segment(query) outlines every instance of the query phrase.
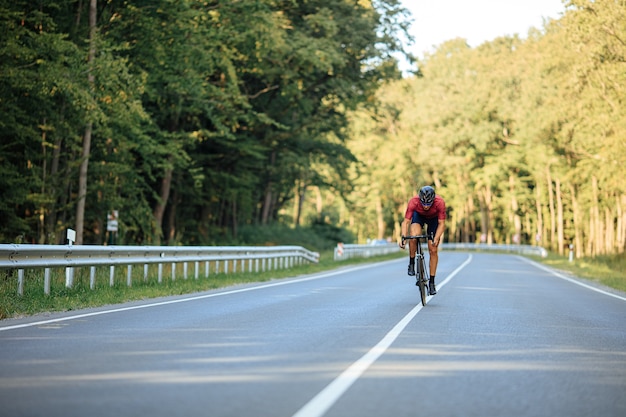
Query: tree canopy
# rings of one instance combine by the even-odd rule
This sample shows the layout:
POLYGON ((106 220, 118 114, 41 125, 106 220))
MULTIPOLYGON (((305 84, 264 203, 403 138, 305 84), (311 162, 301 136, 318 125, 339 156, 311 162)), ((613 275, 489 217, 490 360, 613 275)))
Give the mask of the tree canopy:
POLYGON ((407 13, 397 0, 353 1, 306 0, 176 1, 73 1, 17 1, 1 3, 0 104, 2 191, 0 239, 11 242, 59 243, 64 241, 64 231, 84 215, 84 243, 105 243, 107 213, 117 210, 123 243, 208 244, 236 234, 238 225, 280 223, 282 211, 310 186, 349 191, 350 185, 344 173, 355 158, 345 145, 348 112, 371 98, 386 79, 400 77, 394 56, 401 50, 398 28, 406 27, 407 13))
POLYGON ((402 79, 395 56, 402 51, 410 16, 397 0, 241 0, 237 1, 147 0, 43 0, 36 2, 0 0, 0 226, 1 242, 62 243, 65 231, 84 216, 83 243, 111 243, 106 214, 119 211, 119 244, 211 244, 237 241, 240 229, 246 226, 324 224, 351 230, 361 243, 369 238, 397 238, 407 200, 424 184, 433 184, 448 204, 447 241, 531 243, 562 253, 574 243, 577 256, 622 253, 626 247, 626 93, 626 2, 609 0, 567 0, 564 15, 523 36, 506 36, 470 49, 464 39, 450 39, 420 61, 414 75, 402 79))
POLYGON ((376 112, 364 111, 357 113, 353 123, 356 134, 349 146, 365 165, 359 189, 388 208, 380 219, 375 217, 374 204, 364 204, 357 217, 368 219, 367 229, 377 231, 378 237, 396 235, 408 196, 423 184, 432 184, 446 200, 449 210, 447 239, 451 241, 525 243, 542 245, 562 254, 573 243, 578 256, 623 253, 626 245, 626 191, 623 179, 626 175, 625 83, 626 69, 626 3, 608 0, 586 1, 569 1, 567 11, 559 20, 548 22, 544 28, 531 30, 525 40, 517 36, 499 38, 471 49, 463 39, 449 40, 419 63, 421 76, 396 82, 379 92, 380 105, 376 112))

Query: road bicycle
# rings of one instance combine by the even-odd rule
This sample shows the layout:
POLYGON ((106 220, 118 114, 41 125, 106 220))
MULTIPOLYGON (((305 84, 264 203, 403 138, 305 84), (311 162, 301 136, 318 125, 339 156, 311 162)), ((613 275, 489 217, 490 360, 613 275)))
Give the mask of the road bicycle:
POLYGON ((428 235, 424 234, 422 235, 406 236, 402 236, 403 242, 409 240, 416 240, 417 244, 417 250, 415 258, 416 285, 419 287, 420 296, 423 307, 426 305, 427 291, 429 283, 429 271, 426 264, 423 248, 421 243, 428 240, 428 235))

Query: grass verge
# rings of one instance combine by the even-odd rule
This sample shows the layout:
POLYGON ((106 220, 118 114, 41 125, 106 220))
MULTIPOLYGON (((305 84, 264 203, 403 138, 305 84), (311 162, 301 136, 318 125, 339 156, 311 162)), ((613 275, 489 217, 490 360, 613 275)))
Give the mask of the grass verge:
POLYGON ((546 258, 533 258, 540 262, 555 269, 571 273, 577 277, 586 279, 604 286, 626 292, 626 258, 625 254, 608 256, 599 256, 595 258, 588 258, 574 259, 571 263, 567 257, 551 254, 546 258))

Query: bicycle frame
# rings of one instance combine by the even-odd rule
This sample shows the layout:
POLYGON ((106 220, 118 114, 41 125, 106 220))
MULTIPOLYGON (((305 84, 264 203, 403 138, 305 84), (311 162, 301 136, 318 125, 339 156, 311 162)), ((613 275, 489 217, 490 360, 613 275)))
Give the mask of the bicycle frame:
POLYGON ((426 304, 426 288, 428 287, 429 277, 429 271, 426 264, 424 253, 422 246, 422 240, 428 241, 428 235, 422 234, 423 235, 406 236, 402 236, 403 241, 414 239, 412 240, 416 240, 417 245, 417 249, 415 257, 416 263, 416 272, 417 286, 419 286, 421 302, 424 307, 426 304))

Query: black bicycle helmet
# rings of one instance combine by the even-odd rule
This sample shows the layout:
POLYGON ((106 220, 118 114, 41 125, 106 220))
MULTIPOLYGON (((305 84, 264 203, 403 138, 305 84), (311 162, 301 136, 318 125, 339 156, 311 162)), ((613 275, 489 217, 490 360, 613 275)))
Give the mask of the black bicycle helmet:
POLYGON ((427 206, 432 205, 433 202, 435 198, 435 191, 433 187, 429 186, 425 186, 420 189, 419 193, 419 197, 421 204, 427 206))

